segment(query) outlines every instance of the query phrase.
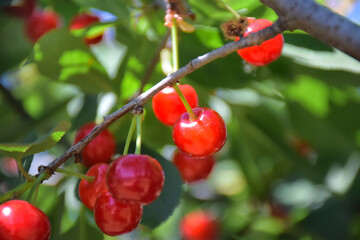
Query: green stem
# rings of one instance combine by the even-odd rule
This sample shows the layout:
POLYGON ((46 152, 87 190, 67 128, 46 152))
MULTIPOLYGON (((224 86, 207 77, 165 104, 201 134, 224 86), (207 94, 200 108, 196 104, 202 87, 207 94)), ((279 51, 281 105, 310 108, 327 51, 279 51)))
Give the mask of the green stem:
POLYGON ((178 42, 178 38, 177 25, 175 19, 173 21, 173 25, 171 29, 172 48, 172 52, 173 66, 173 72, 177 71, 179 68, 179 53, 178 42))
MULTIPOLYGON (((173 66, 173 70, 174 72, 178 70, 179 68, 179 57, 178 42, 177 25, 175 20, 173 20, 173 25, 171 29, 172 49, 173 66)), ((190 105, 187 100, 183 94, 180 89, 179 84, 175 84, 174 87, 175 90, 179 96, 185 107, 190 117, 191 122, 197 118, 192 109, 190 105)))
POLYGON ((136 124, 136 120, 135 116, 134 116, 131 123, 127 137, 123 153, 123 155, 127 155, 129 148, 130 144, 135 128, 136 124))
POLYGON ((135 154, 141 154, 141 143, 142 139, 140 138, 142 138, 141 133, 141 122, 142 114, 137 114, 135 115, 136 119, 137 135, 136 139, 136 143, 135 154))
POLYGON ((80 239, 78 240, 84 240, 88 239, 87 236, 87 231, 85 211, 84 206, 81 206, 80 211, 80 239))
POLYGON ((11 190, 4 194, 0 196, 0 203, 4 202, 5 201, 10 199, 15 196, 16 197, 18 197, 26 191, 33 186, 34 182, 35 181, 30 181, 29 183, 28 181, 24 183, 11 190))
POLYGON ((241 17, 239 13, 237 12, 231 7, 227 4, 221 0, 216 0, 218 3, 222 5, 225 9, 233 14, 236 19, 240 19, 241 17))
POLYGON ((27 200, 28 202, 32 202, 32 197, 35 191, 41 182, 42 181, 47 178, 47 173, 43 172, 37 177, 37 178, 32 187, 28 195, 27 200))
POLYGON ((89 176, 76 172, 75 172, 71 170, 60 168, 59 168, 54 171, 60 173, 61 173, 76 177, 87 181, 92 182, 94 179, 94 177, 89 176))
POLYGON ((15 159, 17 163, 18 168, 21 173, 26 179, 27 181, 31 181, 35 178, 33 176, 26 172, 26 171, 23 166, 21 159, 15 159))

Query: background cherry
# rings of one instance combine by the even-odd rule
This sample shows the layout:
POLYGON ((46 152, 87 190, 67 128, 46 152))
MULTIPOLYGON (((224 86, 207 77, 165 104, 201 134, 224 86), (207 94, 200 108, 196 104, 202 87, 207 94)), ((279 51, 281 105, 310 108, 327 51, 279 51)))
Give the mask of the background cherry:
POLYGON ((11 200, 0 205, 0 240, 47 240, 50 238, 51 228, 49 220, 47 216, 41 210, 29 203, 25 201, 21 200, 11 200))
POLYGON ((95 203, 96 200, 99 195, 104 192, 107 191, 106 180, 106 171, 107 173, 108 164, 104 163, 99 163, 90 167, 86 174, 88 176, 92 176, 94 177, 93 181, 90 182, 86 180, 82 179, 80 182, 78 190, 79 194, 79 196, 84 205, 90 209, 93 210, 95 203))
POLYGON ((37 9, 32 12, 32 13, 26 21, 25 26, 25 30, 26 34, 31 41, 35 43, 41 36, 47 32, 60 26, 60 18, 54 11, 37 9))
POLYGON ((212 156, 201 158, 193 158, 185 154, 180 151, 176 150, 173 156, 173 162, 179 171, 181 176, 184 181, 188 183, 192 183, 207 178, 211 172, 213 168, 215 163, 215 159, 214 156, 212 156))
MULTIPOLYGON (((97 136, 86 146, 82 152, 82 161, 85 166, 89 167, 97 163, 106 163, 110 161, 112 156, 115 152, 116 144, 115 139, 111 132, 106 129, 97 136)), ((88 123, 81 127, 76 134, 74 144, 78 143, 81 139, 88 135, 97 124, 92 123, 88 123)))
POLYGON ((141 204, 135 201, 119 200, 114 199, 109 192, 104 192, 97 198, 94 209, 94 218, 96 223, 103 233, 112 236, 123 234, 134 230, 138 225, 142 217, 143 211, 141 204))
POLYGON ((217 240, 221 238, 219 238, 220 230, 220 225, 219 223, 213 214, 207 211, 198 210, 185 215, 182 219, 180 223, 180 232, 184 240, 217 240))
POLYGON ((148 204, 154 201, 160 194, 164 184, 164 174, 161 165, 153 158, 147 155, 142 155, 131 154, 122 156, 114 160, 109 166, 106 178, 108 188, 112 195, 117 199, 124 199, 137 201, 143 204, 148 204))
MULTIPOLYGON (((159 120, 164 124, 172 126, 181 115, 187 111, 183 104, 180 98, 176 92, 173 87, 166 87, 155 95, 152 100, 152 106, 154 113, 159 120)), ((198 98, 197 94, 195 90, 192 86, 188 85, 179 85, 180 89, 187 100, 192 109, 198 107, 198 98)))
MULTIPOLYGON (((237 53, 246 61, 253 65, 258 66, 263 66, 268 64, 274 61, 280 57, 284 43, 283 34, 279 34, 273 38, 263 42, 260 46, 255 46, 237 50, 237 53)), ((270 20, 263 19, 250 20, 246 31, 243 36, 245 37, 249 35, 250 33, 258 31, 273 24, 270 20)), ((236 39, 239 40, 239 38, 236 39)))
POLYGON ((225 143, 226 139, 226 126, 221 116, 215 111, 211 109, 207 108, 196 108, 192 110, 197 117, 197 120, 191 121, 188 113, 184 113, 178 120, 175 124, 173 130, 173 139, 177 147, 183 152, 192 157, 206 157, 211 155, 220 150, 225 143))
POLYGON ((17 1, 16 5, 11 5, 4 8, 4 11, 9 14, 10 14, 19 18, 23 18, 25 19, 29 17, 33 11, 35 7, 35 0, 19 0, 21 1, 17 1))
MULTIPOLYGON (((100 22, 100 18, 98 16, 90 14, 91 13, 83 13, 76 15, 71 21, 70 26, 70 30, 75 30, 84 28, 90 25, 95 23, 100 22)), ((84 38, 85 43, 89 45, 98 43, 102 40, 103 36, 103 34, 102 33, 94 36, 88 36, 84 38)))

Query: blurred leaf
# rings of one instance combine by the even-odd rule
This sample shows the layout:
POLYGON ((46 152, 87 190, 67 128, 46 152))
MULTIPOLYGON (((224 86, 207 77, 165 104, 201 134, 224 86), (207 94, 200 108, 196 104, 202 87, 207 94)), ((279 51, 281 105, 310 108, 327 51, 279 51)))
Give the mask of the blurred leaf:
POLYGON ((65 121, 59 123, 57 127, 53 129, 50 133, 40 138, 36 141, 31 143, 25 144, 0 144, 0 153, 3 155, 14 158, 18 158, 22 156, 26 156, 45 151, 55 145, 62 138, 65 133, 70 127, 70 123, 65 121))
POLYGON ((32 47, 31 43, 28 41, 26 35, 25 37, 23 22, 15 18, 9 17, 1 13, 0 16, 0 36, 2 36, 0 39, 0 74, 1 74, 18 64, 22 61, 30 54, 32 47))
POLYGON ((86 0, 72 0, 76 3, 83 7, 94 8, 95 8, 115 14, 119 19, 125 19, 130 17, 130 14, 128 10, 128 1, 120 0, 94 0, 90 1, 86 0))

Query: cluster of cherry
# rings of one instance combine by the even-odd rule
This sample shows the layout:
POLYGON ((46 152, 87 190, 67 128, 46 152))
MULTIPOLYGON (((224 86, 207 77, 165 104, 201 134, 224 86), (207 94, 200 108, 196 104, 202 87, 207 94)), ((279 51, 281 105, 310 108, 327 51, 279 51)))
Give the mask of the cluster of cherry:
MULTIPOLYGON (((22 0, 16 1, 18 5, 12 5, 5 8, 4 11, 9 14, 19 18, 25 20, 25 31, 26 35, 30 41, 34 43, 43 35, 49 31, 56 28, 60 27, 62 22, 60 17, 57 13, 52 10, 48 9, 42 9, 36 6, 36 0, 22 0)), ((73 33, 80 29, 84 29, 84 28, 100 21, 99 17, 90 13, 84 12, 74 16, 70 23, 69 28, 73 33)), ((102 40, 103 36, 103 32, 100 31, 89 35, 84 38, 84 42, 88 45, 97 44, 102 40)))
MULTIPOLYGON (((115 139, 108 130, 104 130, 89 144, 85 148, 82 153, 82 162, 89 167, 86 175, 93 178, 90 182, 84 179, 80 181, 78 190, 81 201, 90 209, 94 211, 94 218, 96 223, 103 233, 112 236, 118 235, 132 231, 137 227, 142 217, 143 212, 142 207, 155 201, 160 194, 164 184, 164 174, 161 166, 158 161, 148 155, 132 154, 124 155, 114 159, 109 165, 108 163, 115 152, 115 139)), ((75 144, 90 133, 96 124, 91 123, 85 125, 78 130, 75 139, 75 144)))

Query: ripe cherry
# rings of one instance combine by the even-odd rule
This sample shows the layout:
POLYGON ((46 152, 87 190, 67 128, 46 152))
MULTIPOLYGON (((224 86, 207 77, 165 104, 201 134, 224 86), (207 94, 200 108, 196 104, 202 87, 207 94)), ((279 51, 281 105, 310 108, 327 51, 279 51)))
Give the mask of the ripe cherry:
POLYGON ((16 4, 11 5, 4 8, 4 11, 9 14, 10 14, 19 18, 23 18, 25 19, 29 17, 33 11, 35 7, 35 0, 21 0, 19 1, 12 1, 16 3, 16 4))
POLYGON ((95 203, 96 200, 99 195, 104 192, 107 191, 106 180, 106 171, 107 173, 108 164, 103 163, 99 163, 90 167, 86 174, 87 176, 91 176, 95 178, 90 182, 86 180, 82 179, 80 182, 78 190, 79 194, 79 196, 84 205, 90 209, 93 210, 95 203))
MULTIPOLYGON (((72 20, 70 24, 70 30, 75 30, 82 29, 90 25, 95 23, 100 22, 100 18, 98 16, 90 14, 91 13, 83 13, 76 15, 72 20)), ((103 36, 103 33, 85 37, 84 42, 89 45, 98 43, 102 40, 103 36)))
MULTIPOLYGON (((269 64, 279 58, 281 54, 284 43, 283 34, 278 34, 277 36, 271 39, 265 41, 259 46, 255 46, 249 47, 242 49, 237 50, 237 53, 246 61, 253 65, 258 66, 263 66, 269 64)), ((245 37, 249 35, 250 33, 258 31, 274 24, 270 21, 265 19, 258 19, 249 21, 249 24, 243 36, 245 37)), ((239 41, 239 38, 235 39, 239 41)))
POLYGON ((41 36, 47 32, 60 26, 60 18, 54 11, 48 10, 43 10, 37 9, 32 12, 32 13, 26 21, 25 26, 25 30, 26 34, 31 41, 35 43, 41 36))
POLYGON ((41 210, 27 202, 22 200, 11 200, 0 205, 0 239, 5 240, 47 240, 50 238, 51 228, 49 220, 47 216, 41 210))
POLYGON ((130 154, 128 155, 122 156, 114 160, 109 166, 106 178, 107 185, 110 192, 116 199, 134 200, 139 202, 144 205, 153 202, 160 194, 164 184, 164 173, 162 168, 158 161, 147 155, 142 155, 130 154))
MULTIPOLYGON (((115 139, 111 132, 105 129, 88 144, 84 149, 82 153, 82 162, 85 166, 89 167, 97 163, 106 163, 110 161, 112 156, 115 152, 116 144, 115 139)), ((74 144, 78 143, 82 139, 89 134, 96 125, 93 123, 88 123, 81 127, 78 131, 75 137, 74 144)))
MULTIPOLYGON (((152 105, 154 113, 159 120, 164 124, 172 126, 181 115, 186 112, 186 109, 180 98, 173 87, 166 87, 155 95, 152 100, 152 105)), ((195 90, 192 86, 188 85, 179 85, 180 89, 187 100, 192 109, 198 107, 198 98, 197 94, 195 90)))
POLYGON ((97 199, 95 203, 94 212, 94 218, 96 223, 102 232, 110 236, 114 236, 126 233, 134 230, 138 225, 142 217, 143 211, 141 204, 137 202, 133 201, 121 200, 117 200, 111 196, 110 192, 103 192, 97 199))
POLYGON ((183 152, 188 155, 192 157, 206 157, 211 155, 218 151, 222 148, 225 143, 226 139, 226 126, 221 116, 215 111, 211 109, 207 108, 196 108, 192 110, 197 117, 197 119, 191 121, 188 113, 184 113, 178 120, 175 124, 173 130, 173 139, 177 147, 183 152))
POLYGON ((184 240, 217 240, 221 238, 219 238, 220 232, 220 224, 212 213, 207 211, 198 210, 185 215, 182 219, 180 223, 180 232, 184 240))
POLYGON ((212 156, 201 158, 193 158, 177 150, 174 154, 173 158, 173 162, 179 171, 182 178, 185 182, 189 183, 193 183, 200 180, 205 179, 208 177, 212 170, 214 166, 215 162, 215 158, 212 156))

